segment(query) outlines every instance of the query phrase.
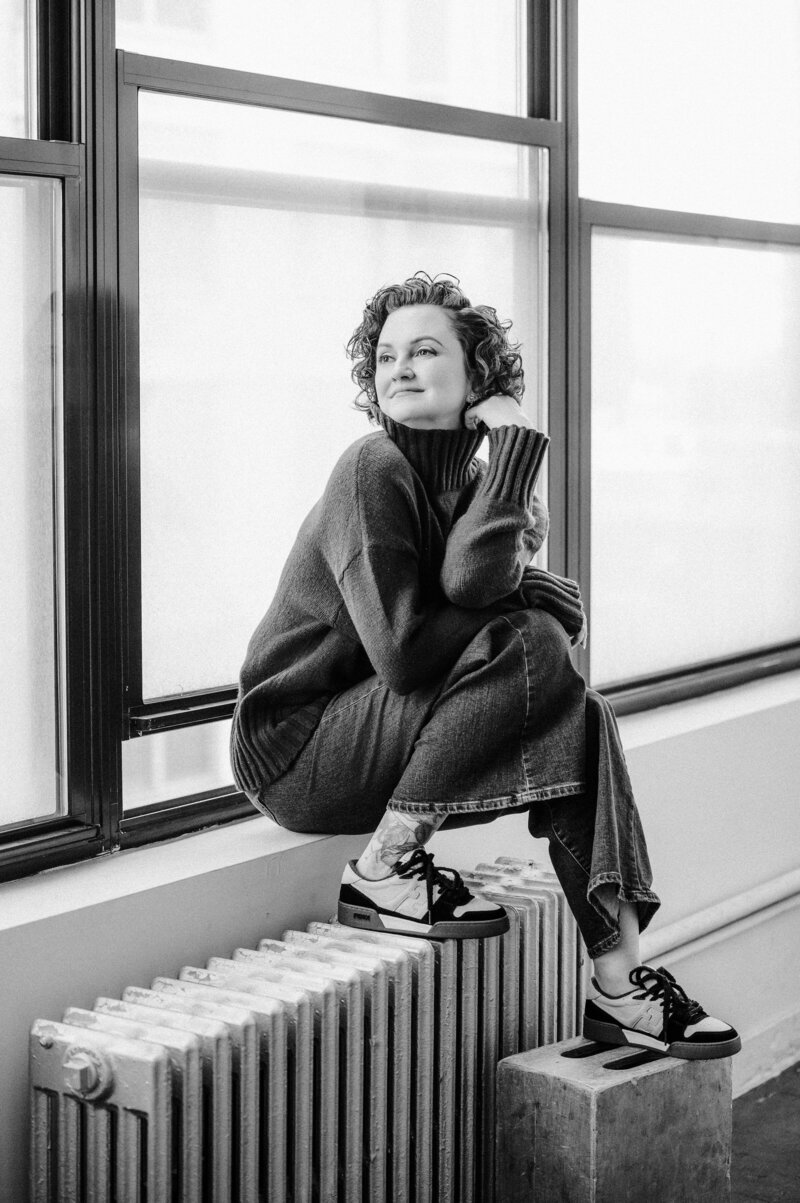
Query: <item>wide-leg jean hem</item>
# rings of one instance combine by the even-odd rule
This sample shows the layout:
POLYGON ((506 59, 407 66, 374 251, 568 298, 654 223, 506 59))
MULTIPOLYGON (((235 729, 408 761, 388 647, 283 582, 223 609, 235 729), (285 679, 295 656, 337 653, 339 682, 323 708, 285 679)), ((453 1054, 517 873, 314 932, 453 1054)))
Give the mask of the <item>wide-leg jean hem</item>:
POLYGON ((548 801, 583 794, 586 788, 584 781, 577 781, 532 789, 526 789, 513 794, 475 800, 453 801, 413 801, 393 796, 387 804, 387 809, 412 814, 433 814, 446 816, 457 814, 478 814, 484 812, 518 811, 536 802, 548 801))
POLYGON ((616 872, 605 872, 594 875, 588 882, 586 890, 586 898, 596 914, 608 930, 608 935, 587 946, 588 955, 592 960, 610 951, 619 943, 621 936, 617 905, 617 914, 612 914, 600 898, 599 891, 606 886, 614 886, 617 904, 623 901, 637 904, 637 908, 640 932, 646 928, 661 904, 661 900, 655 892, 643 886, 625 886, 620 874, 616 872))

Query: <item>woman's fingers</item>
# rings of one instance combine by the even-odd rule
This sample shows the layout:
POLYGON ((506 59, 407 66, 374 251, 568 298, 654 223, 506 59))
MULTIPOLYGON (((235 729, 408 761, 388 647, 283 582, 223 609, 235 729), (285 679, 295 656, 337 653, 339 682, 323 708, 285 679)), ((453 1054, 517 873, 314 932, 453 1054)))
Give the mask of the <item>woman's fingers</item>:
POLYGON ((513 397, 503 394, 495 394, 481 401, 467 409, 465 413, 465 425, 474 430, 481 421, 491 429, 501 426, 512 425, 533 428, 533 424, 513 397))

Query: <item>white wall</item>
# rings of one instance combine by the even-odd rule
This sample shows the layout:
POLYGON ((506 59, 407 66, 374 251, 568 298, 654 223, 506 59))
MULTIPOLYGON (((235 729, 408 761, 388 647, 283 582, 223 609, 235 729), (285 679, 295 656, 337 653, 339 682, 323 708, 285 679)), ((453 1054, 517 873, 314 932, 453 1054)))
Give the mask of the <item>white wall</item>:
MULTIPOLYGON (((623 720, 621 727, 664 907, 653 922, 653 939, 667 940, 687 918, 702 923, 708 909, 726 901, 759 908, 754 915, 720 925, 716 910, 708 933, 660 957, 694 996, 735 1023, 745 1038, 744 1050, 734 1061, 735 1089, 740 1092, 800 1057, 800 1008, 796 1000, 796 966, 800 943, 800 896, 764 906, 756 887, 800 868, 800 739, 800 673, 623 720)), ((358 853, 366 837, 315 838, 291 835, 259 817, 236 825, 0 886, 0 1065, 0 1203, 18 1203, 25 1198, 27 1126, 27 1032, 34 1017, 58 1019, 67 1005, 91 1006, 99 993, 117 996, 127 984, 147 985, 157 973, 173 974, 184 964, 202 964, 207 957, 331 914, 343 860, 358 853)), ((465 867, 495 855, 547 854, 529 838, 524 814, 481 826, 436 834, 432 847, 442 863, 465 867)))

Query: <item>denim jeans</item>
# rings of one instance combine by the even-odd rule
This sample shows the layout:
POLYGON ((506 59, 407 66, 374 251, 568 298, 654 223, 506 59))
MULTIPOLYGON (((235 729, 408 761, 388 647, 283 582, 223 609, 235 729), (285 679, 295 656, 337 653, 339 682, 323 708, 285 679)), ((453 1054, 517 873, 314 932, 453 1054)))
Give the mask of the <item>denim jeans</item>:
POLYGON ((548 839, 551 859, 591 957, 609 950, 619 939, 618 906, 621 899, 637 903, 640 928, 644 928, 658 907, 643 834, 612 709, 602 696, 588 689, 571 662, 569 642, 561 625, 544 610, 529 609, 493 618, 467 646, 445 678, 406 695, 393 694, 375 675, 331 698, 313 735, 286 772, 252 799, 258 807, 282 826, 296 831, 335 834, 373 832, 387 808, 409 813, 436 812, 445 816, 443 828, 485 822, 510 811, 527 811, 530 834, 548 839))

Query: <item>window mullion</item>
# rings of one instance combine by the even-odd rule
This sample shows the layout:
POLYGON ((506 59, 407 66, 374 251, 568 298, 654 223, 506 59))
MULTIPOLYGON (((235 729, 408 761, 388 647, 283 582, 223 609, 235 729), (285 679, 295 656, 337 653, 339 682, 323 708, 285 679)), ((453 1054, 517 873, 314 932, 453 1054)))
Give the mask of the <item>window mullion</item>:
POLYGON ((88 391, 94 461, 91 483, 91 630, 92 664, 90 679, 92 748, 92 804, 102 828, 104 848, 118 847, 122 799, 121 739, 124 725, 124 643, 121 620, 126 584, 122 571, 121 533, 125 512, 125 461, 120 446, 124 431, 119 399, 117 160, 117 105, 114 0, 87 0, 85 15, 85 124, 87 148, 86 206, 88 298, 88 391))

